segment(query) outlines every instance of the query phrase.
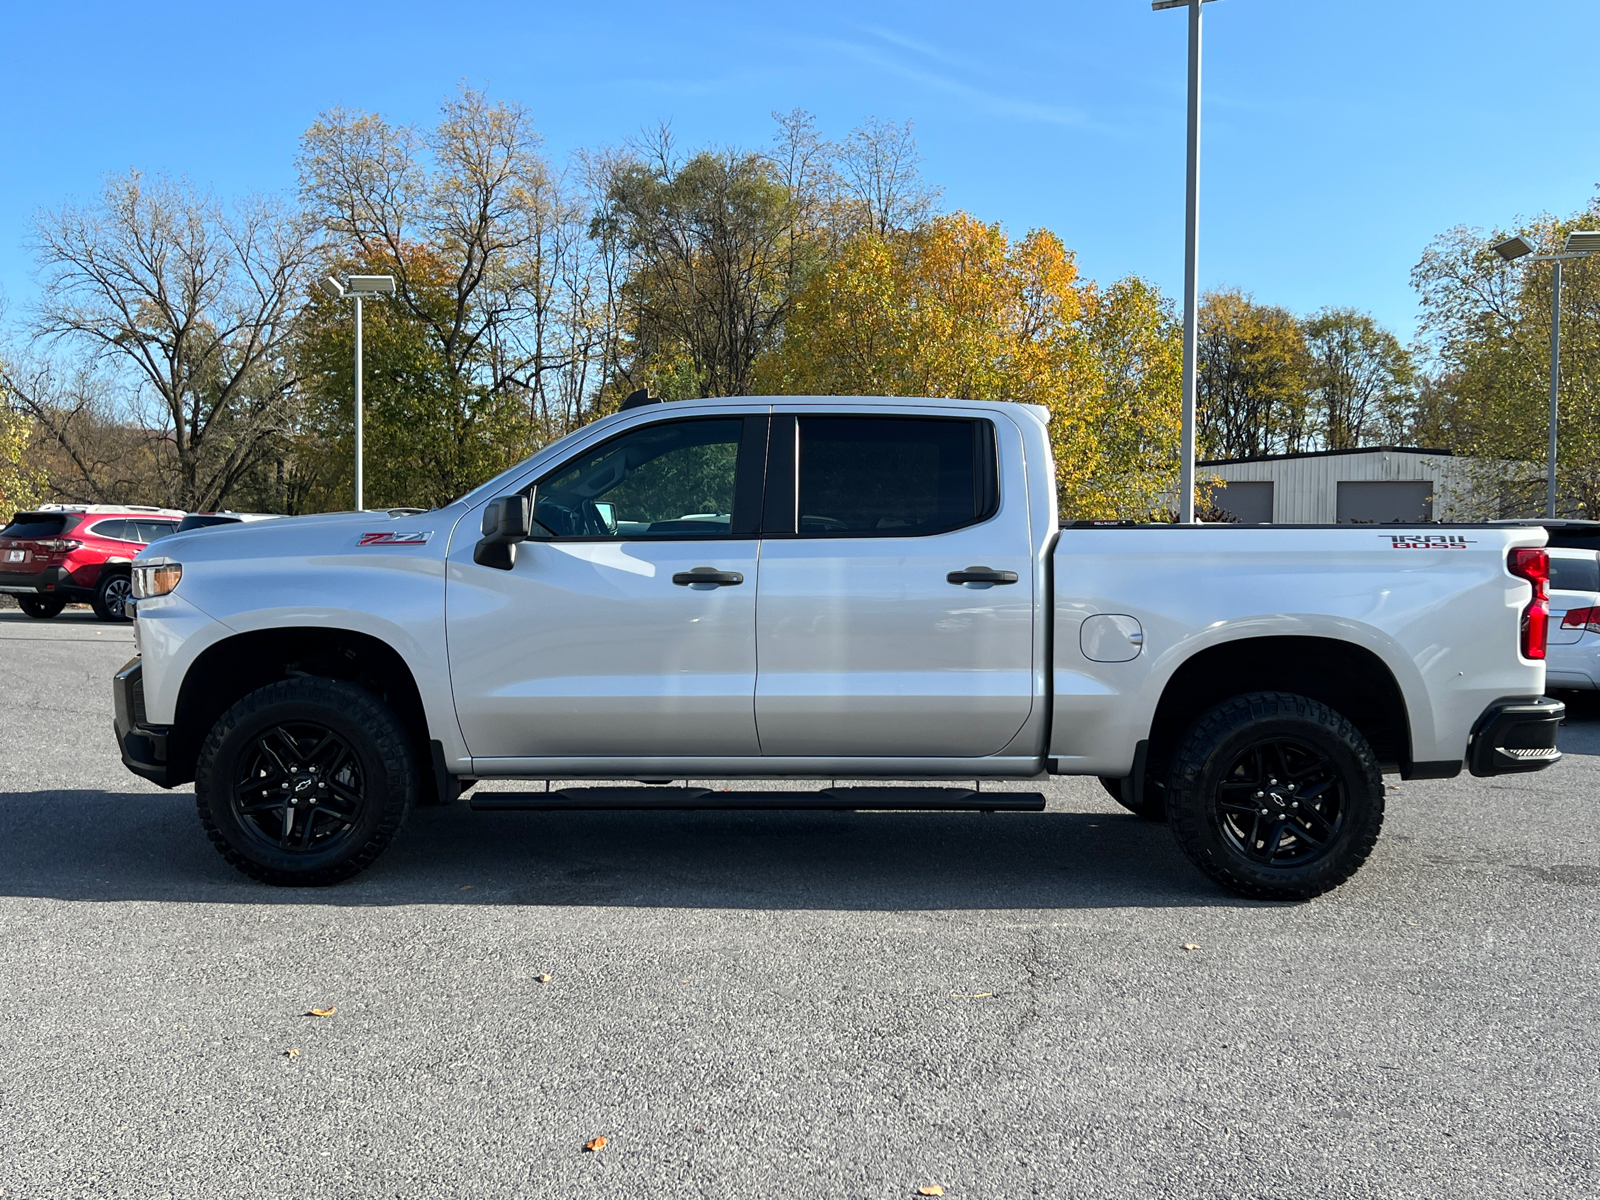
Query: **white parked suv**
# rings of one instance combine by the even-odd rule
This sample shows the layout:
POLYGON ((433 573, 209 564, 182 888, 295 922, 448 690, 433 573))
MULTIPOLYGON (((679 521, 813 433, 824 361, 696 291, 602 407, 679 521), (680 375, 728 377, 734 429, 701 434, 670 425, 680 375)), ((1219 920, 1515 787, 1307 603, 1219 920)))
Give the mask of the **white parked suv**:
POLYGON ((976 781, 1095 775, 1134 813, 1169 821, 1181 849, 1214 880, 1247 896, 1302 900, 1342 883, 1366 860, 1383 822, 1385 773, 1411 779, 1538 770, 1554 762, 1562 704, 1546 697, 1547 532, 1538 526, 1060 526, 1047 410, 1020 404, 918 398, 735 398, 627 404, 444 507, 272 520, 176 534, 140 553, 133 570, 141 657, 116 675, 116 737, 128 768, 169 788, 193 780, 200 818, 214 844, 240 870, 273 884, 330 884, 364 869, 391 841, 414 803, 450 803, 481 778, 541 781, 541 787, 479 796, 473 806, 1041 810, 1042 794, 986 791, 976 781), (705 788, 542 787, 544 782, 757 778, 919 783, 743 793, 705 788))

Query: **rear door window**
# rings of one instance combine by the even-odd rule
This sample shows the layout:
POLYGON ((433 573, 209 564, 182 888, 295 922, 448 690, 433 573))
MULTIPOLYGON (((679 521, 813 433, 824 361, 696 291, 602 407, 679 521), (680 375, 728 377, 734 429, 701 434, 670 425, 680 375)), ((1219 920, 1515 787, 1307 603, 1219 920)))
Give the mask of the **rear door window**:
POLYGON ((802 417, 798 417, 797 476, 797 532, 802 536, 907 536, 946 532, 986 518, 997 506, 993 428, 987 421, 910 417, 802 417))
POLYGON ((132 521, 124 519, 111 519, 98 522, 91 527, 89 532, 95 536, 108 539, 126 541, 138 541, 137 535, 132 521))
POLYGON ((1550 588, 1554 590, 1595 593, 1600 593, 1600 557, 1592 556, 1573 558, 1552 556, 1550 560, 1550 588))
POLYGON ((137 530, 137 540, 147 544, 173 533, 176 529, 176 522, 150 521, 141 520, 133 523, 137 530))
POLYGON ((65 515, 32 513, 19 513, 13 519, 0 533, 0 537, 19 540, 29 540, 48 539, 58 537, 66 527, 69 518, 65 515))

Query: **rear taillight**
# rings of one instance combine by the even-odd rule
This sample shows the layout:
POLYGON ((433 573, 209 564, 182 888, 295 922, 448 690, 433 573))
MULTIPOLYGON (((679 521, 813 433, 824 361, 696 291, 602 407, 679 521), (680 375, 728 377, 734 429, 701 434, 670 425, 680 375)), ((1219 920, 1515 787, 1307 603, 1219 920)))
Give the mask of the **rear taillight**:
POLYGON ((1600 607, 1573 608, 1566 612, 1561 624, 1562 629, 1578 629, 1590 632, 1600 633, 1600 607))
POLYGON ((1510 551, 1507 566, 1511 574, 1528 581, 1533 585, 1533 598, 1521 615, 1521 653, 1526 659, 1541 660, 1546 657, 1549 616, 1548 588, 1549 576, 1549 556, 1543 548, 1521 548, 1510 551))
POLYGON ((81 548, 83 542, 70 539, 49 539, 39 541, 37 545, 52 552, 69 552, 81 548))

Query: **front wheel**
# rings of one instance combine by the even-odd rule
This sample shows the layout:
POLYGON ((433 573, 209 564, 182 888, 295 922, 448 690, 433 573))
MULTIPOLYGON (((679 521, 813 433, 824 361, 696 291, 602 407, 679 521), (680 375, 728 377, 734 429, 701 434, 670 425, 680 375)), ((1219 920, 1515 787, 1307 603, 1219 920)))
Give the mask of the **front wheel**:
POLYGON ((250 877, 276 885, 326 885, 350 878, 372 863, 396 836, 419 793, 418 773, 410 741, 398 718, 380 699, 348 682, 301 676, 269 685, 236 702, 216 723, 201 750, 194 779, 197 808, 208 837, 227 860, 250 877))
POLYGON ((65 600, 58 598, 45 598, 18 596, 18 605, 29 618, 44 619, 53 618, 61 613, 65 606, 65 600))
POLYGON ((1375 844, 1383 820, 1384 790, 1378 765, 1366 740, 1342 715, 1316 701, 1295 694, 1262 692, 1236 697, 1214 708, 1189 727, 1174 757, 1165 794, 1169 822, 1180 848, 1208 876, 1234 892, 1257 899, 1306 900, 1342 884, 1360 868, 1375 844))

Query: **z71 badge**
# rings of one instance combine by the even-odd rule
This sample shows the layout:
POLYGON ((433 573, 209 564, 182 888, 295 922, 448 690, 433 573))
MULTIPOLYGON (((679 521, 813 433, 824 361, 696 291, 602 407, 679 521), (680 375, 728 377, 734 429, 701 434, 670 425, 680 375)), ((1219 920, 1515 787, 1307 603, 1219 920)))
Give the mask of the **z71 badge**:
POLYGON ((1475 543, 1475 539, 1469 539, 1461 535, 1448 535, 1392 534, 1387 535, 1394 549, 1427 550, 1459 550, 1475 543))
POLYGON ((361 535, 358 545, 363 547, 382 545, 418 545, 427 543, 432 535, 432 530, 423 532, 371 532, 361 535))

